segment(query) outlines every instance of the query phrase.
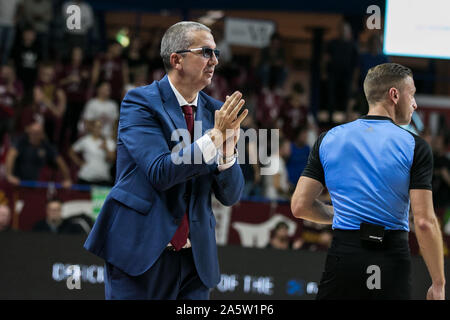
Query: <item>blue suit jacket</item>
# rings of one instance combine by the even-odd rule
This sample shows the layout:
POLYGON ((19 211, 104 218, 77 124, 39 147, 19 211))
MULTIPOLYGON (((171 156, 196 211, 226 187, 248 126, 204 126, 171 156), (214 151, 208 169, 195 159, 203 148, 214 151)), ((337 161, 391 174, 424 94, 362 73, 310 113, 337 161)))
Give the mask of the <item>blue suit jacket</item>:
MULTIPOLYGON (((196 143, 189 144, 177 153, 175 158, 183 156, 192 158, 191 164, 174 164, 170 151, 180 141, 171 141, 172 132, 178 128, 187 129, 183 113, 171 88, 166 75, 161 81, 155 81, 150 85, 130 90, 125 97, 121 105, 117 143, 117 170, 116 181, 106 200, 84 247, 88 250, 132 276, 140 275, 150 268, 158 258, 172 238, 185 212, 189 209, 190 237, 195 264, 200 278, 207 287, 211 288, 218 284, 220 276, 215 235, 215 219, 211 206, 211 197, 212 191, 222 204, 229 206, 237 202, 240 198, 244 183, 242 172, 237 162, 228 169, 218 173, 217 164, 206 164, 201 156, 201 164, 194 164, 194 154, 201 152, 196 143), (191 188, 186 188, 189 181, 193 182, 191 188), (188 194, 186 190, 190 190, 190 202, 188 194)), ((200 92, 194 121, 202 121, 202 133, 214 127, 214 112, 224 104, 200 92)))

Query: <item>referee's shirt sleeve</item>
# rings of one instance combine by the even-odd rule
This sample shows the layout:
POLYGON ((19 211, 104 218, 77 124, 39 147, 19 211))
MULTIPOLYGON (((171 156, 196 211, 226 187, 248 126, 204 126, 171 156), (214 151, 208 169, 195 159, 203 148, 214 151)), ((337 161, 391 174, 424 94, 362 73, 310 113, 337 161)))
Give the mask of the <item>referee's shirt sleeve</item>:
POLYGON ((410 172, 410 182, 409 189, 423 189, 432 190, 433 161, 433 156, 431 148, 427 142, 422 138, 416 135, 413 135, 415 140, 415 145, 413 161, 410 172))
POLYGON ((308 158, 308 162, 302 174, 302 176, 308 177, 316 180, 322 183, 323 186, 325 186, 325 180, 323 167, 320 160, 320 156, 319 151, 321 143, 323 139, 327 132, 323 132, 318 138, 315 143, 310 153, 308 158))

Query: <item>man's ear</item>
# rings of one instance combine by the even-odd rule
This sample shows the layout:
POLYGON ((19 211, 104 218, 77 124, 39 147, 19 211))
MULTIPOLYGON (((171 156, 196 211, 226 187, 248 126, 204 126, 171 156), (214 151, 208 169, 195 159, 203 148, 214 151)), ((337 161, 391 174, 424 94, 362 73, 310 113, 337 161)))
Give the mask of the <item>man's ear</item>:
POLYGON ((181 62, 183 58, 180 54, 172 53, 170 56, 170 62, 173 69, 180 70, 181 68, 181 62))
POLYGON ((395 105, 397 104, 400 97, 400 94, 397 88, 393 87, 389 89, 388 94, 389 98, 395 105))

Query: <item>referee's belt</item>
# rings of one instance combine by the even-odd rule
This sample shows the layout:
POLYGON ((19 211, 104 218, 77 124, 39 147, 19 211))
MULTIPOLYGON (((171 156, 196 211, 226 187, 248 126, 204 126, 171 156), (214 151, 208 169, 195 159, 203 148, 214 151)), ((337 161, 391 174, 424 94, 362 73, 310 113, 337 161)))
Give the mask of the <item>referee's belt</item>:
POLYGON ((384 234, 380 237, 379 235, 374 234, 372 239, 368 239, 367 235, 363 235, 365 239, 361 239, 363 238, 362 230, 358 229, 353 230, 335 229, 333 231, 333 235, 337 237, 342 239, 355 240, 355 239, 362 240, 371 240, 374 242, 382 243, 383 242, 389 241, 394 239, 408 241, 409 237, 409 232, 404 230, 384 230, 384 234))

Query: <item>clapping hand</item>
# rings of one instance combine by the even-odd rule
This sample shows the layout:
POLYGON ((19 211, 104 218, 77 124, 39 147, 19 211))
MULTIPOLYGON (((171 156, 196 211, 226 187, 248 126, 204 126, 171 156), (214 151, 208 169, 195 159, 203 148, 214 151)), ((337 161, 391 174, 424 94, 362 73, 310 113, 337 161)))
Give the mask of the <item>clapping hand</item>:
POLYGON ((240 125, 249 112, 246 108, 238 117, 238 114, 246 101, 242 99, 242 95, 239 91, 235 91, 231 96, 227 96, 226 100, 221 109, 215 112, 215 119, 214 128, 210 131, 210 136, 216 147, 223 145, 224 156, 229 154, 229 149, 233 150, 239 138, 240 125))

